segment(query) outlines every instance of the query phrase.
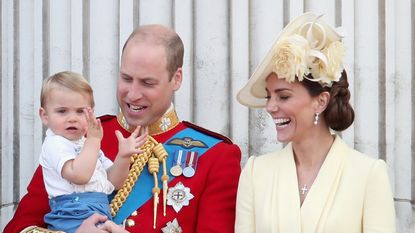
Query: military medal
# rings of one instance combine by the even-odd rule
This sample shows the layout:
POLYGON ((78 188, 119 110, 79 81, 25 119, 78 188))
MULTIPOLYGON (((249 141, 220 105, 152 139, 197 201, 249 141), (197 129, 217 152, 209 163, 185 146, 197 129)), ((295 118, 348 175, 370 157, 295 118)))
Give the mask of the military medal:
POLYGON ((190 192, 190 188, 186 187, 180 182, 173 187, 168 188, 167 201, 167 205, 171 205, 177 214, 180 211, 183 206, 187 206, 189 205, 189 201, 194 197, 190 192))
POLYGON ((174 176, 176 176, 176 177, 181 175, 182 173, 182 169, 180 165, 176 165, 174 166, 170 169, 170 173, 174 176))
MULTIPOLYGON (((187 157, 189 157, 188 162, 183 170, 183 174, 184 176, 189 178, 195 175, 195 169, 198 157, 198 153, 192 151, 187 153, 187 157)), ((186 159, 187 161, 187 158, 186 159)))
POLYGON ((173 161, 173 164, 176 164, 170 168, 170 173, 174 176, 176 177, 181 175, 182 173, 182 168, 181 163, 183 152, 182 150, 177 150, 179 151, 176 151, 173 161))

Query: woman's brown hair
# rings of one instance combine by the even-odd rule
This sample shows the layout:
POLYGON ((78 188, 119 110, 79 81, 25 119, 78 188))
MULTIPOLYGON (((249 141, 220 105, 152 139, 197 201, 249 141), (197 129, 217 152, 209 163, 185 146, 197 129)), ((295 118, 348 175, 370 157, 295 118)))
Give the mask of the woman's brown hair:
POLYGON ((349 84, 347 80, 347 75, 345 70, 343 70, 341 77, 339 81, 333 83, 331 87, 325 87, 321 86, 318 82, 314 82, 306 79, 300 82, 308 91, 310 95, 314 97, 325 91, 330 92, 330 99, 326 109, 323 113, 322 113, 327 124, 331 129, 338 131, 342 131, 346 129, 353 123, 354 119, 354 111, 350 103, 350 99, 351 95, 348 88, 349 84))

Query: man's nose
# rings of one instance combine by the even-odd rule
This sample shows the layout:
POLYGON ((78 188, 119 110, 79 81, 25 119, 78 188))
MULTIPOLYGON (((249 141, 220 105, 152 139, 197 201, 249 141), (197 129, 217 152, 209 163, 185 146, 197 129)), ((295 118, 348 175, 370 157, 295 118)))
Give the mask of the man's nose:
POLYGON ((141 99, 143 95, 142 92, 142 88, 139 84, 133 83, 128 90, 128 91, 127 95, 130 100, 133 101, 141 99))

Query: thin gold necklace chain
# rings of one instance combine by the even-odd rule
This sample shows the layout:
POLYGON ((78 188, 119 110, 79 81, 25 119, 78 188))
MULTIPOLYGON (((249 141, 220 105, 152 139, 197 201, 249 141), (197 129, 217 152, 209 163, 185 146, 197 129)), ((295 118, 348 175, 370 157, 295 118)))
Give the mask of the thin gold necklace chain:
MULTIPOLYGON (((314 183, 314 182, 317 177, 320 170, 321 166, 317 169, 317 171, 312 173, 315 173, 311 176, 312 178, 308 180, 309 181, 303 183, 303 185, 301 185, 299 181, 298 183, 300 184, 299 187, 299 191, 301 195, 306 195, 309 191, 314 183)), ((297 177, 298 175, 298 167, 297 169, 297 177)))

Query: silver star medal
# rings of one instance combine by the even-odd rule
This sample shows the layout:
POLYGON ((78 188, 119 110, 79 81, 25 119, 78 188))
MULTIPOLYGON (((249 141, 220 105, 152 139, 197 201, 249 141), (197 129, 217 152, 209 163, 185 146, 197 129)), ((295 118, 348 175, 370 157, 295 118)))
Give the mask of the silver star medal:
POLYGON ((176 218, 172 221, 167 223, 165 227, 161 229, 163 233, 182 233, 182 229, 179 225, 177 220, 176 218))
POLYGON ((194 197, 190 192, 190 188, 186 187, 180 182, 173 187, 168 188, 167 202, 167 206, 168 205, 172 206, 177 213, 180 211, 183 206, 187 206, 189 205, 189 201, 194 197))

